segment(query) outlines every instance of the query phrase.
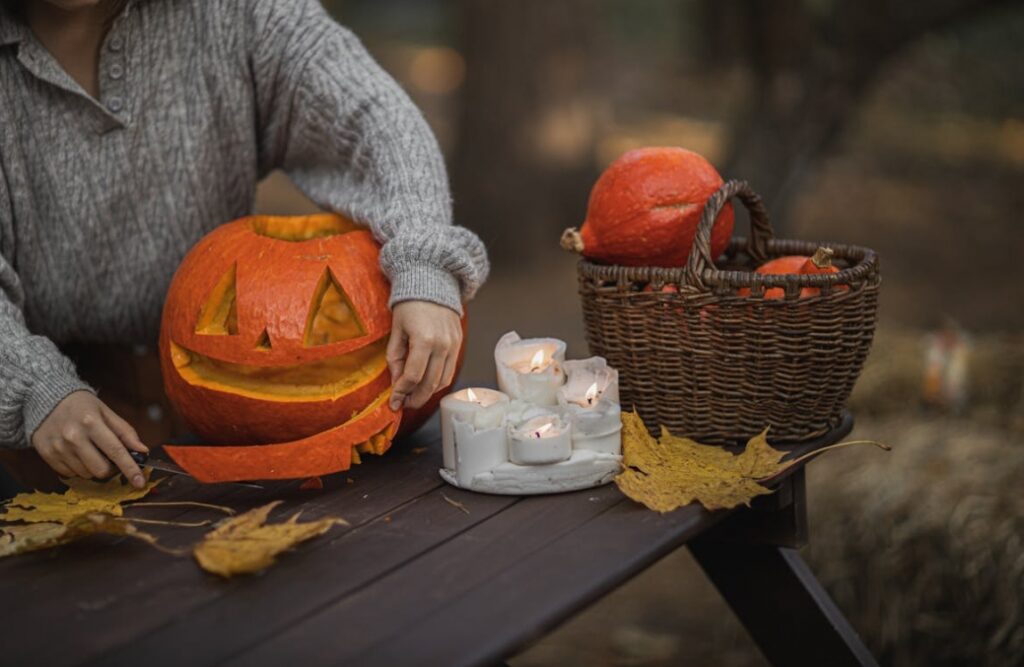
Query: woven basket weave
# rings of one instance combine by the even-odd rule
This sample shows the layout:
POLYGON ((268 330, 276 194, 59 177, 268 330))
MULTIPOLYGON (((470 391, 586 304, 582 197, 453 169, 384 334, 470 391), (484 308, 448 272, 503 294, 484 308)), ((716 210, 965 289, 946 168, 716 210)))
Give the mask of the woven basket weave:
POLYGON ((774 442, 795 442, 819 436, 839 423, 843 407, 865 362, 874 333, 880 281, 878 256, 871 250, 857 246, 775 239, 764 204, 744 181, 728 181, 707 201, 687 266, 679 268, 634 267, 603 265, 581 259, 578 271, 587 338, 592 353, 603 356, 619 370, 624 410, 634 406, 652 433, 662 424, 675 434, 717 444, 741 443, 770 425, 769 439, 774 442), (735 238, 719 267, 710 254, 710 230, 722 206, 735 195, 750 211, 751 238, 735 238), (784 255, 811 255, 821 246, 831 247, 839 274, 765 275, 752 273, 765 260, 784 255), (765 288, 784 287, 783 299, 764 299, 765 288), (799 297, 803 287, 820 287, 819 296, 799 297), (744 287, 751 292, 744 297, 737 293, 744 287))

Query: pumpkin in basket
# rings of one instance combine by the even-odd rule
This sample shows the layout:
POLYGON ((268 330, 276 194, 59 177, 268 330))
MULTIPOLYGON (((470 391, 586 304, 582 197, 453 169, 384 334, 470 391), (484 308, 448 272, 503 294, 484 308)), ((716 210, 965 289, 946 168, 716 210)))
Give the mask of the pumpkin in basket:
MULTIPOLYGON (((766 275, 776 275, 799 274, 803 275, 820 274, 836 274, 840 270, 832 264, 833 250, 826 247, 819 247, 812 256, 795 255, 778 257, 763 264, 756 269, 755 273, 766 275)), ((767 288, 764 292, 764 299, 783 299, 786 291, 781 287, 767 288)), ((821 293, 821 289, 817 287, 805 287, 800 290, 800 298, 817 296, 821 293)), ((738 291, 738 296, 748 296, 751 292, 748 288, 743 288, 738 291)), ((841 290, 849 289, 845 286, 840 285, 835 288, 841 290)))
POLYGON ((248 217, 223 225, 199 241, 183 260, 168 291, 162 318, 160 352, 165 388, 171 402, 196 434, 212 445, 165 447, 172 458, 201 481, 311 477, 347 469, 360 452, 384 453, 397 430, 402 415, 388 408, 391 380, 385 356, 391 325, 388 282, 378 266, 379 247, 369 231, 336 214, 322 214, 300 217, 248 217))
MULTIPOLYGON (((722 178, 708 161, 696 153, 677 147, 652 147, 629 151, 616 160, 602 173, 591 192, 586 219, 580 230, 567 229, 562 238, 563 247, 580 253, 587 258, 605 263, 632 266, 680 267, 685 264, 689 255, 705 203, 723 184, 722 178)), ((718 257, 724 251, 732 235, 734 220, 733 208, 729 202, 717 216, 710 238, 712 257, 718 257)))

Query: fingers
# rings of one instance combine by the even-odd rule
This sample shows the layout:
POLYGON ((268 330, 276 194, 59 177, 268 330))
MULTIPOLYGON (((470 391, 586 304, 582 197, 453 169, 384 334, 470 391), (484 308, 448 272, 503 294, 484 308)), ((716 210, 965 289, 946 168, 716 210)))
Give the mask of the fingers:
POLYGON ((408 406, 412 408, 419 408, 426 402, 438 387, 443 373, 447 356, 446 350, 434 348, 432 352, 425 371, 419 383, 408 399, 408 406))
POLYGON ((141 440, 138 435, 136 430, 126 421, 104 404, 101 409, 104 419, 109 427, 125 446, 135 451, 144 453, 148 453, 149 449, 141 440))
POLYGON ((52 447, 55 454, 68 470, 72 471, 70 477, 80 477, 84 479, 90 479, 94 476, 88 469, 78 456, 72 443, 62 440, 57 440, 52 447))
POLYGON ((458 343, 454 350, 447 356, 438 389, 442 389, 451 386, 454 381, 456 369, 458 362, 458 343))
POLYGON ((386 351, 386 358, 393 384, 398 381, 403 372, 408 342, 408 336, 401 321, 396 317, 386 351))
POLYGON ((93 413, 86 413, 80 420, 79 424, 68 425, 62 430, 61 435, 66 444, 71 444, 71 449, 90 474, 84 476, 89 478, 96 477, 101 479, 109 476, 114 472, 110 460, 99 451, 92 441, 92 433, 97 427, 100 415, 93 413))
POLYGON ((140 468, 130 456, 124 440, 118 437, 105 421, 92 424, 89 434, 93 444, 100 450, 108 461, 113 462, 135 488, 142 488, 145 484, 145 479, 140 468))
POLYGON ((76 476, 75 472, 65 464, 57 454, 51 446, 36 449, 39 454, 48 465, 62 477, 67 478, 76 476))
POLYGON ((415 337, 410 340, 408 357, 405 361, 402 373, 394 384, 390 404, 393 410, 398 409, 415 389, 423 377, 427 367, 433 350, 431 345, 421 337, 415 337))
POLYGON ((146 483, 143 474, 130 455, 128 449, 144 452, 148 451, 133 428, 111 410, 91 392, 77 390, 60 401, 32 434, 31 443, 46 463, 58 473, 67 477, 105 478, 114 473, 114 465, 121 470, 133 485, 141 488, 146 483))

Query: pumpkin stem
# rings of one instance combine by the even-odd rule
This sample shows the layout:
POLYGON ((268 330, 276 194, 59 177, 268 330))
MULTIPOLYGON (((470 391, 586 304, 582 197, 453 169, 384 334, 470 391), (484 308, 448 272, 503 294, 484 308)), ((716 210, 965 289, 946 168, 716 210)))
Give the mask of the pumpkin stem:
POLYGON ((568 251, 579 253, 583 252, 584 246, 582 238, 577 228, 572 227, 566 229, 563 233, 560 240, 560 244, 562 248, 568 251))
POLYGON ((819 269, 826 269, 832 267, 832 257, 834 256, 834 252, 831 248, 825 247, 818 247, 810 261, 819 269))

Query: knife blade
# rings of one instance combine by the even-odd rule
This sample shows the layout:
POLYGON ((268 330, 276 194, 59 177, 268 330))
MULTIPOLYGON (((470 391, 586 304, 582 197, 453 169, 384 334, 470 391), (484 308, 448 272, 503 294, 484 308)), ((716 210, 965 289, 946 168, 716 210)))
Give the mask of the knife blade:
MULTIPOLYGON (((134 451, 129 451, 131 457, 139 466, 146 466, 162 472, 189 477, 194 479, 194 477, 175 463, 158 459, 152 458, 146 453, 134 451)), ((237 485, 263 490, 266 488, 256 483, 244 482, 228 482, 237 485)))

